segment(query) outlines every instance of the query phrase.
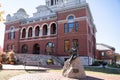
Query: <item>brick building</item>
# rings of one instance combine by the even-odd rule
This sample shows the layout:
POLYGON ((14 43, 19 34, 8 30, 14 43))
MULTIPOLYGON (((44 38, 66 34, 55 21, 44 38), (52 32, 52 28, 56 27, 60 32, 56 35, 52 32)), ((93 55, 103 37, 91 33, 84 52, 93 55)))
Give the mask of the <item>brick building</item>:
POLYGON ((96 38, 95 36, 96 30, 95 26, 93 22, 93 18, 90 11, 88 3, 86 3, 86 0, 46 0, 46 5, 41 5, 37 7, 36 6, 37 12, 33 13, 33 16, 31 17, 27 14, 25 10, 21 8, 12 16, 9 14, 7 15, 5 25, 6 25, 4 43, 4 51, 8 51, 12 49, 13 50, 17 53, 23 53, 21 54, 27 53, 28 55, 31 54, 53 55, 54 55, 65 59, 68 55, 68 50, 73 46, 79 47, 78 48, 78 52, 82 60, 84 65, 91 65, 93 61, 95 56, 96 46, 96 38))
POLYGON ((109 63, 111 63, 114 58, 114 57, 117 53, 115 55, 115 48, 111 46, 104 44, 101 43, 97 43, 96 46, 96 58, 95 56, 96 59, 105 61, 109 63))

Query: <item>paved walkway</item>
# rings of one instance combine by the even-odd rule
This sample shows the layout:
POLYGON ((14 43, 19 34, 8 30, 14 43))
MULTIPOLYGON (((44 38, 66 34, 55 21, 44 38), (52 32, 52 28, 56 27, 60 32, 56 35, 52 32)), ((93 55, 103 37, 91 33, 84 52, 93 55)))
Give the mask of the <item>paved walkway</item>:
POLYGON ((63 77, 61 74, 57 73, 51 73, 44 72, 40 73, 29 74, 25 74, 17 76, 16 76, 8 80, 79 80, 77 79, 72 79, 63 77))
MULTIPOLYGON (((10 79, 8 80, 105 80, 103 79, 89 76, 86 76, 86 78, 78 79, 67 78, 62 76, 61 73, 56 73, 50 72, 46 73, 48 72, 44 72, 40 73, 28 74, 25 74, 13 77, 10 79)), ((104 79, 107 80, 112 80, 114 79, 104 79)), ((118 78, 114 80, 119 80, 118 78)), ((100 76, 99 75, 99 77, 100 77, 100 76)))
POLYGON ((30 66, 18 65, 13 65, 7 64, 3 64, 3 69, 6 70, 20 70, 31 69, 35 69, 46 70, 50 68, 46 68, 35 66, 30 66))

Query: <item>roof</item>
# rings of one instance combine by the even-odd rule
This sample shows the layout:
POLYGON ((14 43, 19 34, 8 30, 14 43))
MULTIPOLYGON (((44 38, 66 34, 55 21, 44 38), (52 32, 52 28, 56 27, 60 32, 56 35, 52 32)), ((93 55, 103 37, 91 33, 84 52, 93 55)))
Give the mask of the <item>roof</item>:
POLYGON ((105 44, 99 43, 97 43, 96 46, 97 50, 111 50, 115 51, 115 48, 111 46, 105 44))

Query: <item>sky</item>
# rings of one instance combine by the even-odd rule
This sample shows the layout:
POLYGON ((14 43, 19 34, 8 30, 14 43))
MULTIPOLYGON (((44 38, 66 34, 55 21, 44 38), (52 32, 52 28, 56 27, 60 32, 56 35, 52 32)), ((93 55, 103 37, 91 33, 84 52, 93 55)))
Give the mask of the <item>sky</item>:
MULTIPOLYGON (((120 0, 86 0, 89 5, 94 21, 94 23, 96 27, 97 30, 96 35, 96 39, 97 43, 103 43, 111 46, 116 48, 116 52, 119 53, 120 53, 120 36, 119 38, 120 32, 120 0)), ((29 15, 32 16, 32 14, 36 12, 36 7, 40 5, 44 5, 45 4, 45 0, 0 0, 0 2, 2 5, 2 7, 0 7, 0 11, 4 10, 5 12, 4 17, 5 19, 7 14, 14 15, 12 14, 16 13, 19 8, 24 8, 29 15)), ((4 36, 5 26, 2 21, 1 23, 0 21, 0 46, 3 47, 4 40, 4 36)))

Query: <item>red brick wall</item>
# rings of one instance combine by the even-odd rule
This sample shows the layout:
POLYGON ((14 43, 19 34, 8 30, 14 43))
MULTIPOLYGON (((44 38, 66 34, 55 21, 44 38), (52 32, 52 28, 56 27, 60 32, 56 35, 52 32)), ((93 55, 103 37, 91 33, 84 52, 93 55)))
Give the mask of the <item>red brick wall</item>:
MULTIPOLYGON (((64 41, 66 40, 70 40, 71 43, 70 44, 71 48, 72 46, 72 40, 74 39, 78 39, 79 43, 79 52, 78 50, 79 54, 79 55, 84 56, 88 56, 88 44, 87 35, 88 37, 87 26, 88 24, 86 20, 82 20, 78 21, 79 25, 79 29, 78 32, 64 33, 64 23, 59 23, 58 26, 58 31, 59 29, 58 34, 58 54, 61 55, 68 55, 68 53, 64 52, 64 41)), ((78 17, 82 17, 86 16, 86 8, 82 8, 84 9, 79 9, 66 12, 59 13, 58 15, 58 19, 61 20, 66 20, 67 16, 73 14, 71 15, 75 15, 76 19, 78 17)))
POLYGON ((96 50, 96 59, 101 60, 107 60, 112 59, 112 57, 107 55, 112 54, 113 54, 111 50, 96 50), (105 54, 103 57, 101 54, 101 52, 104 52, 105 54), (111 53, 106 53, 109 52, 111 53))
POLYGON ((55 55, 57 54, 56 51, 56 39, 49 39, 49 40, 44 38, 44 40, 40 40, 38 39, 30 41, 24 41, 24 39, 21 43, 20 41, 20 48, 19 52, 21 52, 21 49, 22 45, 26 44, 27 46, 28 44, 28 53, 32 54, 33 52, 33 47, 35 44, 39 44, 40 48, 40 54, 45 54, 45 49, 46 45, 48 42, 52 42, 54 45, 54 47, 55 51, 54 49, 55 52, 52 54, 55 55))
MULTIPOLYGON (((19 47, 18 46, 20 34, 19 35, 20 31, 19 30, 15 31, 15 38, 11 40, 8 39, 8 33, 9 32, 5 33, 4 42, 4 51, 8 50, 6 49, 8 44, 11 45, 9 46, 15 45, 16 50, 14 51, 18 52, 19 47)), ((10 27, 13 26, 14 26, 15 29, 19 29, 20 28, 19 23, 18 21, 17 23, 11 24, 6 25, 5 31, 6 30, 10 30, 10 27)))
POLYGON ((82 9, 79 9, 75 10, 77 9, 65 11, 63 12, 59 12, 58 16, 58 20, 65 20, 66 19, 68 15, 73 14, 76 16, 74 17, 81 17, 86 16, 86 9, 84 8, 80 8, 82 9))

